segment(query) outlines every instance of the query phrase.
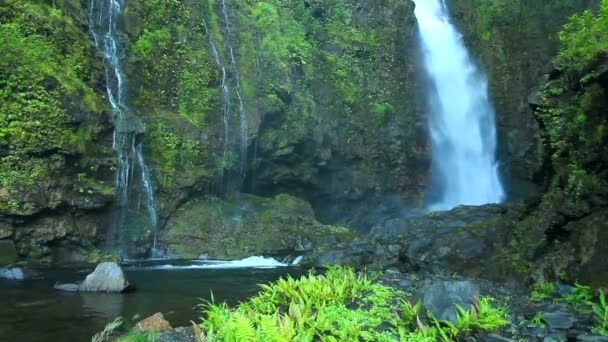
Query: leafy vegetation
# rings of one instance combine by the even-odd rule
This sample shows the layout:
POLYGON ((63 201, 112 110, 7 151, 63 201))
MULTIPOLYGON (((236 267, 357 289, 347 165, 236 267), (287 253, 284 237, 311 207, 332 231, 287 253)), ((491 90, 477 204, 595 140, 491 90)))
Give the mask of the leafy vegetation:
POLYGON ((602 63, 601 51, 608 46, 608 40, 603 33, 608 29, 608 1, 602 0, 597 14, 587 11, 580 15, 574 15, 560 33, 561 48, 554 64, 564 76, 549 80, 540 93, 541 105, 536 114, 543 127, 543 140, 549 154, 554 174, 550 189, 544 196, 543 202, 544 210, 549 212, 556 207, 574 217, 578 217, 588 211, 590 198, 604 193, 607 185, 606 179, 601 175, 608 166, 608 162, 604 159, 606 140, 606 89, 594 77, 594 63, 602 63))
POLYGON ((608 37, 605 30, 608 26, 608 1, 600 0, 599 9, 597 15, 589 9, 580 14, 576 14, 572 16, 559 35, 561 46, 560 52, 554 63, 556 67, 564 70, 573 68, 580 69, 599 52, 604 49, 608 48, 608 37))
POLYGON ((413 304, 405 299, 402 291, 374 282, 374 278, 345 267, 330 267, 325 275, 316 275, 312 271, 298 280, 288 277, 268 285, 262 285, 262 292, 235 308, 230 308, 225 304, 206 303, 201 305, 204 319, 200 325, 207 341, 312 341, 316 339, 323 341, 392 341, 396 339, 404 341, 434 341, 440 338, 451 342, 458 334, 460 329, 467 332, 476 329, 488 330, 499 328, 507 323, 505 309, 492 307, 490 298, 483 296, 472 310, 461 310, 459 321, 464 326, 458 328, 445 322, 439 322, 430 315, 430 323, 426 325, 421 303, 413 304))
POLYGON ((534 300, 542 300, 550 298, 554 295, 555 289, 555 284, 550 282, 542 282, 540 283, 534 284, 532 287, 531 299, 534 300))
POLYGON ((606 299, 606 296, 604 291, 600 289, 599 292, 599 303, 592 303, 591 306, 595 318, 598 324, 593 330, 595 332, 603 335, 608 336, 608 303, 606 299))
POLYGON ((474 329, 491 330, 501 327, 509 323, 507 319, 507 311, 506 307, 496 307, 492 306, 492 298, 485 296, 487 297, 480 297, 473 307, 467 310, 466 310, 458 305, 458 317, 457 315, 458 328, 464 331, 470 331, 474 329))

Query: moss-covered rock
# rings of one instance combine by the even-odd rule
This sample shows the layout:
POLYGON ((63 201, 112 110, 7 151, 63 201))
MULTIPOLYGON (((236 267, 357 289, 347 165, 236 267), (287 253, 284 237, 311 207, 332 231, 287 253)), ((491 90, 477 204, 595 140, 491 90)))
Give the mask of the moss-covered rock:
POLYGON ((352 238, 354 234, 346 228, 321 225, 315 220, 313 210, 307 202, 289 195, 281 194, 273 198, 262 198, 241 193, 237 198, 228 201, 211 197, 201 198, 190 201, 178 210, 168 221, 159 238, 159 244, 170 256, 189 258, 196 258, 202 254, 207 254, 210 258, 223 259, 236 259, 258 254, 272 254, 283 251, 307 251, 313 248, 352 238))
POLYGON ((5 265, 13 263, 17 260, 17 252, 15 247, 13 241, 9 240, 0 240, 0 265, 5 265))
POLYGON ((125 8, 128 59, 126 65, 134 108, 147 124, 145 143, 162 215, 167 217, 182 200, 194 192, 210 189, 219 195, 242 190, 265 196, 286 192, 308 199, 326 221, 355 222, 366 228, 381 215, 402 206, 420 207, 429 167, 429 149, 424 119, 417 109, 414 64, 413 32, 414 28, 413 5, 410 1, 392 0, 381 4, 373 1, 341 2, 262 1, 240 2, 207 0, 195 2, 131 1, 125 8))
MULTIPOLYGON (((46 249, 53 238, 42 238, 43 234, 33 239, 20 240, 31 233, 20 230, 40 215, 58 216, 67 211, 82 214, 91 210, 102 210, 114 199, 112 185, 114 158, 111 148, 111 125, 107 101, 104 96, 102 59, 91 42, 85 24, 85 10, 80 3, 69 1, 47 2, 7 0, 0 5, 0 44, 3 48, 0 53, 0 223, 3 237, 13 237, 21 257, 30 254, 36 258, 41 253, 29 253, 30 247, 46 249), (39 241, 35 246, 26 244, 34 240, 39 241)), ((75 231, 58 234, 67 239, 75 231)), ((58 226, 47 228, 56 232, 61 230, 58 226)))

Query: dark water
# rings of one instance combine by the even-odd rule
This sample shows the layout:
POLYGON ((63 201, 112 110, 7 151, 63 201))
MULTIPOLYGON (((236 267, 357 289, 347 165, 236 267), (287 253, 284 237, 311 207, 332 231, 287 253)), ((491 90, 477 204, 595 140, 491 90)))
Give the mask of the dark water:
POLYGON ((259 289, 258 284, 273 281, 286 274, 298 275, 303 273, 302 269, 291 267, 280 267, 272 269, 243 268, 239 269, 141 269, 125 267, 126 278, 138 289, 134 292, 122 294, 67 293, 53 290, 53 285, 57 282, 71 282, 82 280, 91 269, 84 270, 64 269, 41 269, 35 278, 22 281, 17 281, 0 279, 0 341, 90 341, 93 334, 99 331, 111 320, 120 315, 129 320, 136 314, 146 317, 156 312, 163 312, 166 318, 173 326, 190 325, 189 320, 197 321, 199 314, 196 305, 201 303, 203 299, 209 299, 212 291, 216 302, 226 301, 232 305, 256 294, 259 289))

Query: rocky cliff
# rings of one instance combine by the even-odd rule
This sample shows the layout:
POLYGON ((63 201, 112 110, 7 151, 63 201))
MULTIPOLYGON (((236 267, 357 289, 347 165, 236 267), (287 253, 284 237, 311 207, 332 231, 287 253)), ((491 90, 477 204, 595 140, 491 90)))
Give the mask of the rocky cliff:
POLYGON ((91 249, 105 229, 103 221, 97 218, 113 200, 113 174, 114 156, 111 149, 112 128, 107 101, 103 94, 104 75, 100 57, 87 34, 84 8, 77 2, 58 2, 54 7, 44 3, 7 0, 0 4, 0 149, 0 239, 14 240, 19 256, 36 260, 50 257, 51 253, 61 251, 64 246, 69 249, 91 249))

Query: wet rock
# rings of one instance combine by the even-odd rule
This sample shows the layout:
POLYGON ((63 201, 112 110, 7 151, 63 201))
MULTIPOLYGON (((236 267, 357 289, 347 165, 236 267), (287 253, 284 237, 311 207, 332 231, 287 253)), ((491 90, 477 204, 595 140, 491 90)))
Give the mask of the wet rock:
POLYGON ((112 292, 116 293, 123 292, 128 289, 129 289, 130 285, 126 279, 123 271, 117 263, 113 262, 103 262, 98 265, 92 273, 88 275, 80 286, 78 291, 89 292, 112 292))
POLYGON ((194 329, 191 327, 179 327, 172 330, 167 330, 158 332, 155 336, 155 342, 197 342, 200 341, 195 337, 194 333, 194 329))
POLYGON ((542 320, 552 329, 568 329, 572 327, 578 320, 574 314, 568 311, 558 311, 554 312, 547 313, 542 316, 542 320))
POLYGON ((551 333, 543 338, 542 342, 564 342, 568 341, 567 337, 565 333, 551 333))
POLYGON ((126 279, 123 271, 117 263, 113 262, 104 262, 99 264, 98 264, 94 271, 88 275, 82 283, 55 284, 54 288, 59 291, 76 292, 97 292, 120 293, 132 289, 132 287, 126 279))
POLYGON ((156 332, 166 330, 171 330, 173 329, 169 322, 165 319, 163 314, 159 312, 155 313, 155 314, 140 321, 135 325, 134 329, 138 331, 154 331, 156 332))
POLYGON ((497 334, 490 334, 482 336, 479 339, 480 342, 517 342, 516 340, 501 336, 497 334))
POLYGON ((79 291, 80 287, 78 284, 75 284, 69 283, 67 284, 56 284, 54 285, 54 289, 61 291, 70 292, 75 292, 79 291))
POLYGON ((608 342, 608 337, 604 336, 590 335, 581 334, 576 337, 577 342, 578 341, 587 342, 608 342))
POLYGON ((15 280, 23 280, 24 278, 24 273, 22 269, 18 268, 7 268, 5 269, 0 269, 0 278, 15 280))
POLYGON ((265 198, 240 193, 238 205, 233 201, 214 198, 198 198, 190 201, 170 218, 158 239, 159 245, 164 246, 171 257, 194 258, 205 255, 212 259, 241 259, 248 256, 263 254, 281 254, 287 251, 305 251, 330 245, 328 237, 333 235, 338 242, 353 239, 356 235, 347 228, 323 225, 316 220, 314 211, 308 202, 286 194, 281 194, 271 198, 265 198))
POLYGON ((423 304, 424 308, 431 312, 435 318, 441 321, 448 320, 455 324, 457 323, 457 305, 465 309, 469 309, 472 306, 480 292, 479 286, 471 281, 438 281, 427 287, 422 290, 423 298, 423 304))
POLYGON ((17 252, 14 244, 12 240, 0 240, 0 265, 5 265, 13 263, 17 260, 17 252))

